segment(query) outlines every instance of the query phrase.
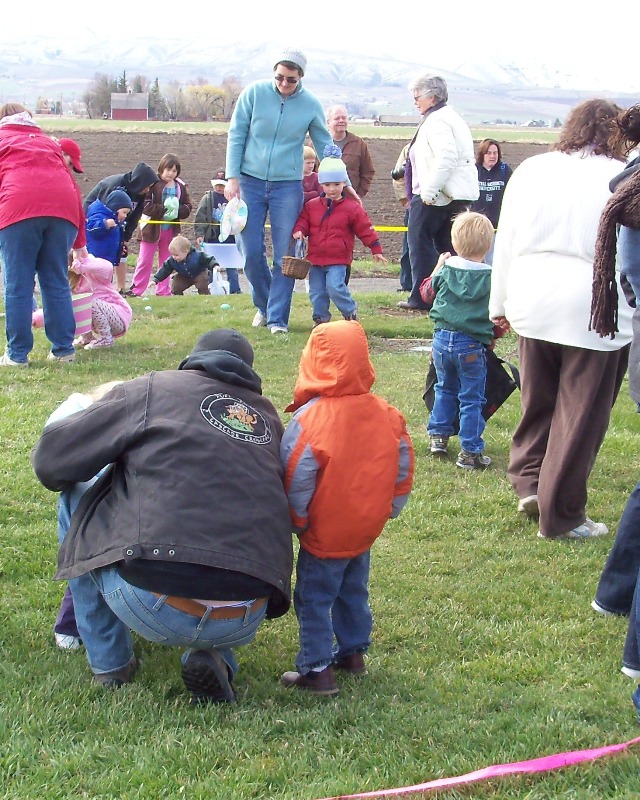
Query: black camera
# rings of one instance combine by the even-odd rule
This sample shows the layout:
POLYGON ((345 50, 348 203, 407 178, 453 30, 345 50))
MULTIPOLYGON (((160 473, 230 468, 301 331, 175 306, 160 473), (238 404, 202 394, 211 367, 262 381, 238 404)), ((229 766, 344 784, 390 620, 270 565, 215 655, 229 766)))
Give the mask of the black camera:
POLYGON ((402 180, 405 175, 405 167, 404 165, 399 168, 395 169, 391 171, 391 176, 393 180, 402 180))

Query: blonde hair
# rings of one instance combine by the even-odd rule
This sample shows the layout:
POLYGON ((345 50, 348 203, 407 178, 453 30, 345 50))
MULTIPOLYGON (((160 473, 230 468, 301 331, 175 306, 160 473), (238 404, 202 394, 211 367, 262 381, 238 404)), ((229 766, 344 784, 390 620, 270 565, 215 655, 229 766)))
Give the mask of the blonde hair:
POLYGON ((191 243, 185 236, 181 235, 176 235, 171 241, 168 248, 170 253, 174 254, 174 250, 180 253, 185 253, 189 251, 191 247, 191 243))
POLYGON ((97 386, 89 390, 85 393, 94 403, 100 400, 116 386, 122 384, 123 380, 115 380, 113 381, 107 382, 97 386))
POLYGON ((306 144, 303 148, 303 160, 316 159, 316 154, 315 150, 311 147, 306 144))
POLYGON ((68 279, 70 287, 72 292, 74 292, 81 278, 81 275, 70 268, 68 271, 68 279))
POLYGON ((469 260, 482 261, 489 251, 493 240, 494 232, 493 225, 486 215, 476 212, 467 211, 455 216, 451 230, 451 237, 452 243, 458 255, 469 260))

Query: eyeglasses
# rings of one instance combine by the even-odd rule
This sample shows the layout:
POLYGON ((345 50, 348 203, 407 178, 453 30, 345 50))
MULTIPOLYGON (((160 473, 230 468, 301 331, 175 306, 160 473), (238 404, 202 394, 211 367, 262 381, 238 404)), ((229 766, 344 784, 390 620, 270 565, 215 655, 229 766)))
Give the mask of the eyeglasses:
POLYGON ((291 85, 295 85, 299 82, 299 78, 291 77, 286 77, 277 73, 273 76, 277 83, 283 83, 285 82, 291 85))

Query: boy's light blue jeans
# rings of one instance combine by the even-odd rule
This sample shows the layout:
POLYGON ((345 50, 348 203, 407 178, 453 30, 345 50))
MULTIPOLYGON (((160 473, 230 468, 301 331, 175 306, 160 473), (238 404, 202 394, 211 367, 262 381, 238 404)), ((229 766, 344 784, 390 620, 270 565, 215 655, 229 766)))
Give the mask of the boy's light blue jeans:
POLYGON ((293 229, 303 205, 303 190, 301 180, 277 181, 264 181, 241 173, 239 180, 242 199, 246 202, 248 210, 246 227, 236 238, 245 259, 245 274, 251 285, 253 303, 267 318, 267 325, 287 328, 288 324, 292 297, 295 281, 283 275, 281 270, 283 258, 287 253, 291 240, 293 229), (273 271, 270 270, 266 255, 265 228, 268 213, 270 223, 273 254, 273 271))
POLYGON ((486 424, 481 412, 485 402, 486 364, 486 351, 484 345, 466 334, 454 331, 439 330, 434 333, 432 349, 432 356, 437 375, 434 405, 428 421, 427 432, 429 436, 443 436, 448 437, 454 435, 454 424, 459 408, 460 424, 459 437, 461 449, 471 453, 481 453, 485 446, 482 435, 486 424))
MULTIPOLYGON (((164 598, 125 582, 114 567, 106 567, 70 580, 78 629, 87 653, 89 664, 94 674, 110 673, 121 669, 130 662, 134 654, 130 628, 149 641, 166 645, 190 648, 183 656, 183 661, 192 649, 216 649, 234 675, 238 667, 232 648, 250 643, 266 613, 266 605, 254 612, 238 618, 228 619, 211 619, 205 614, 200 618, 166 605, 164 598)), ((58 505, 58 536, 61 543, 68 530, 72 515, 87 487, 85 483, 71 491, 62 493, 58 505)))
POLYGON ((295 662, 297 671, 304 675, 313 669, 322 669, 336 661, 358 652, 366 652, 369 646, 372 629, 372 616, 368 601, 368 583, 370 564, 370 550, 352 558, 336 559, 320 559, 300 547, 296 570, 297 579, 294 595, 294 605, 300 628, 300 649, 295 662))
POLYGON ((328 322, 332 318, 329 308, 331 299, 346 319, 354 317, 357 312, 357 306, 345 282, 347 269, 345 265, 332 265, 326 267, 312 266, 309 271, 309 295, 312 306, 313 321, 318 322, 328 322))

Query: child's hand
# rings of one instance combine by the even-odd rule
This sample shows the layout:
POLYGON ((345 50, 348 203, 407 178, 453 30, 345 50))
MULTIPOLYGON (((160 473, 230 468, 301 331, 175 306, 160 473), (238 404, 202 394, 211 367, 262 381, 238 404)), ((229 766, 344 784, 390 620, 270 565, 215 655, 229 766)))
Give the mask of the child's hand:
POLYGON ((451 252, 446 252, 441 254, 440 255, 437 263, 431 275, 433 275, 440 271, 447 259, 451 257, 451 252))
POLYGON ((303 233, 300 231, 296 231, 292 234, 292 238, 299 240, 303 239, 304 237, 303 233))
POLYGON ((203 237, 199 236, 201 237, 196 237, 196 243, 199 247, 201 245, 203 241, 203 237))
POLYGON ((105 220, 105 227, 109 229, 117 226, 117 224, 115 220, 110 218, 105 220))
POLYGON ((493 317, 492 320, 493 324, 497 326, 501 329, 506 333, 510 331, 511 329, 510 323, 508 321, 504 316, 493 317))
POLYGON ((373 254, 373 260, 380 263, 385 264, 387 264, 387 260, 383 255, 378 253, 379 254, 373 254))

